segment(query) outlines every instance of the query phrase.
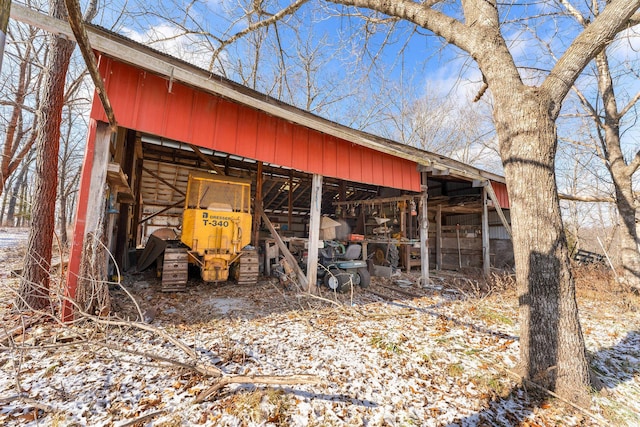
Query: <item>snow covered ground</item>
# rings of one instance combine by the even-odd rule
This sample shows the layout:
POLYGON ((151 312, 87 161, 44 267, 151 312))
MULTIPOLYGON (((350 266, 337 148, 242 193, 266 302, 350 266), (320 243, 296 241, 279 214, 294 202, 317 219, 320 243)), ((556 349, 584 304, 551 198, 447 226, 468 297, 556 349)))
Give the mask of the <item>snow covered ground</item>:
MULTIPOLYGON (((274 386, 229 385, 211 400, 195 404, 196 395, 214 383, 213 379, 158 361, 158 355, 174 362, 192 363, 191 357, 165 337, 141 329, 81 322, 72 328, 61 328, 53 322, 31 327, 0 345, 0 421, 3 425, 178 426, 200 425, 221 426, 501 426, 640 425, 640 301, 635 296, 591 290, 587 285, 579 293, 583 328, 593 368, 606 387, 594 393, 589 415, 517 383, 509 372, 516 364, 519 350, 516 298, 512 290, 502 290, 483 297, 461 288, 454 275, 441 275, 437 288, 423 289, 414 286, 398 291, 392 280, 375 279, 371 289, 338 296, 338 305, 283 290, 274 279, 264 279, 256 287, 212 286, 193 281, 185 293, 163 294, 150 273, 125 278, 126 286, 136 297, 143 311, 151 309, 152 324, 195 350, 201 363, 215 365, 227 374, 258 375, 312 374, 320 380, 318 384, 274 386)), ((113 289, 114 314, 134 317, 133 306, 122 291, 113 289)), ((0 310, 5 326, 17 320, 5 291, 0 310)), ((17 279, 2 278, 4 290, 17 286, 17 279)), ((417 276, 403 275, 416 283, 417 276)), ((322 297, 335 298, 326 291, 322 297)))

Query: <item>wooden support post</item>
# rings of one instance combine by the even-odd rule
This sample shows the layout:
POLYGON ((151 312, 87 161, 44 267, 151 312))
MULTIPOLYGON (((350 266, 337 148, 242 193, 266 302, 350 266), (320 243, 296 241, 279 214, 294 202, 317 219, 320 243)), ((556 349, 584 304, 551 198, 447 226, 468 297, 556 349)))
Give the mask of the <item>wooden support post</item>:
POLYGON ((426 286, 430 283, 429 272, 429 256, 428 233, 428 227, 429 225, 427 211, 428 203, 428 196, 427 173, 422 172, 422 188, 420 212, 421 217, 420 224, 420 241, 421 263, 421 274, 422 286, 426 286))
MULTIPOLYGON (((345 202, 346 200, 346 188, 345 181, 341 180, 339 184, 339 202, 345 202)), ((340 218, 344 220, 346 220, 347 213, 347 209, 343 205, 341 212, 340 218)))
POLYGON ((261 212, 264 210, 262 205, 263 201, 262 195, 263 195, 262 189, 263 185, 263 165, 262 161, 257 163, 256 190, 254 200, 254 209, 252 229, 252 245, 257 248, 259 244, 259 236, 261 221, 261 212))
POLYGON ((141 143, 140 139, 136 138, 136 154, 135 181, 135 188, 134 193, 135 203, 133 211, 132 236, 132 241, 134 248, 141 244, 141 234, 139 230, 139 223, 142 212, 143 201, 141 192, 142 190, 142 183, 143 161, 141 143))
POLYGON ((293 170, 291 170, 290 173, 288 184, 289 189, 288 194, 288 230, 291 231, 292 227, 292 221, 293 199, 293 170))
MULTIPOLYGON (((130 234, 130 203, 120 203, 120 212, 118 217, 116 243, 114 255, 115 255, 121 271, 125 271, 129 268, 128 245, 128 237, 130 234)), ((126 134, 124 155, 121 162, 123 172, 127 175, 129 187, 133 182, 132 174, 135 154, 136 132, 132 130, 127 130, 126 134)))
POLYGON ((62 321, 68 322, 73 320, 73 301, 76 297, 76 293, 84 249, 84 243, 88 235, 96 233, 103 228, 101 222, 105 204, 105 189, 109 156, 110 141, 112 132, 108 124, 91 119, 88 138, 85 150, 85 155, 81 177, 72 246, 70 250, 65 296, 62 309, 62 321))
POLYGON ((491 265, 491 245, 489 237, 489 209, 487 206, 488 197, 487 191, 487 187, 483 187, 482 190, 482 269, 485 276, 489 276, 491 265))
POLYGON ((435 244, 436 258, 436 270, 442 270, 442 204, 438 204, 436 212, 436 240, 435 244))
POLYGON ((399 203, 401 203, 400 216, 400 228, 401 236, 404 237, 408 237, 407 234, 406 226, 407 206, 407 201, 403 201, 399 203))
POLYGON ((488 201, 488 197, 487 186, 483 187, 482 196, 483 211, 482 212, 482 235, 483 257, 483 271, 485 276, 488 277, 490 270, 490 239, 489 232, 488 209, 487 203, 488 201))
POLYGON ((309 285, 309 290, 314 290, 317 285, 317 276, 320 226, 322 197, 322 188, 323 176, 314 173, 312 180, 312 188, 310 208, 310 218, 309 231, 308 250, 307 273, 307 281, 309 285))

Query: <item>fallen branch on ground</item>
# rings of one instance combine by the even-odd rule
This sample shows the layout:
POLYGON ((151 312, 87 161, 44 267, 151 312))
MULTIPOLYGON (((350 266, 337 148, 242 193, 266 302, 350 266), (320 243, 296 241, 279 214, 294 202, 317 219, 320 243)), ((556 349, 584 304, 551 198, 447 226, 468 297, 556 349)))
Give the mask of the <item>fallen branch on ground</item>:
POLYGON ((230 384, 257 384, 280 385, 305 384, 316 384, 320 383, 320 378, 313 375, 301 375, 279 376, 267 376, 237 375, 221 377, 215 384, 199 393, 195 400, 196 403, 201 403, 216 395, 221 389, 230 384))

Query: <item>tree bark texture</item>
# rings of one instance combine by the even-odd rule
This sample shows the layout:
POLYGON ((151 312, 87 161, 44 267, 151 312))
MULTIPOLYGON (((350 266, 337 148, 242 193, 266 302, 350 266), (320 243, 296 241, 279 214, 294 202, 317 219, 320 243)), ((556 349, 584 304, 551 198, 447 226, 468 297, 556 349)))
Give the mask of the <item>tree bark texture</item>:
POLYGON ((624 284, 640 292, 640 241, 637 230, 636 217, 636 204, 633 191, 632 176, 619 168, 615 168, 611 165, 610 170, 615 186, 616 204, 620 218, 622 221, 622 228, 620 236, 620 244, 622 271, 622 279, 624 284))
POLYGON ((598 87, 602 99, 604 115, 604 121, 597 114, 593 114, 597 125, 605 131, 599 134, 605 158, 605 163, 611 175, 615 190, 615 201, 622 224, 620 243, 622 270, 623 269, 622 279, 627 286, 640 290, 640 241, 638 237, 636 222, 636 212, 637 208, 633 188, 633 176, 638 168, 633 163, 627 164, 621 147, 620 128, 620 121, 623 115, 619 111, 617 102, 607 54, 604 50, 596 56, 596 64, 598 71, 598 87))
POLYGON ((554 162, 557 140, 555 124, 551 115, 552 101, 541 89, 522 86, 517 90, 497 86, 493 91, 497 101, 494 112, 510 199, 517 286, 520 310, 520 350, 522 375, 574 402, 587 403, 590 378, 583 337, 579 321, 574 282, 570 269, 568 252, 556 186, 554 162))
MULTIPOLYGON (((34 192, 34 199, 31 224, 24 266, 24 274, 21 280, 17 306, 24 309, 43 309, 51 305, 49 294, 49 271, 51 260, 53 235, 55 228, 55 215, 61 115, 64 102, 65 82, 70 59, 75 43, 62 37, 52 36, 49 42, 49 60, 47 66, 43 71, 45 73, 40 107, 38 113, 40 117, 36 140, 36 158, 34 192)), ((63 0, 52 0, 50 4, 50 12, 55 18, 66 19, 66 11, 63 0)))

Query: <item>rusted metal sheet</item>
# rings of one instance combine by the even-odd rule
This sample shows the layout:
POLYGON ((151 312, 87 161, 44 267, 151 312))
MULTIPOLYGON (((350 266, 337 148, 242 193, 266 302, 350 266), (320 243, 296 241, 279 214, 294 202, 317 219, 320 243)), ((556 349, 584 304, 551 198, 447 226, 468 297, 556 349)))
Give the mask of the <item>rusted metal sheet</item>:
MULTIPOLYGON (((107 76, 105 85, 116 115, 121 126, 166 138, 299 170, 347 180, 391 187, 420 192, 420 177, 415 162, 367 148, 270 115, 246 105, 242 105, 147 72, 102 55, 99 62, 101 75, 107 76)), ((94 100, 91 118, 106 122, 106 117, 99 102, 94 100)))

